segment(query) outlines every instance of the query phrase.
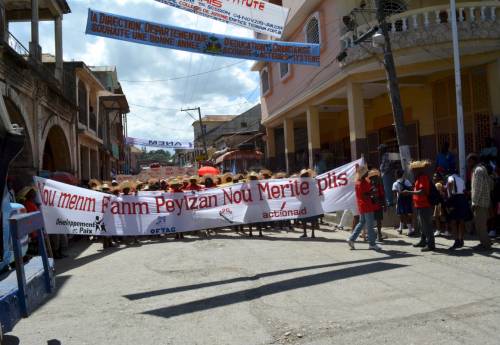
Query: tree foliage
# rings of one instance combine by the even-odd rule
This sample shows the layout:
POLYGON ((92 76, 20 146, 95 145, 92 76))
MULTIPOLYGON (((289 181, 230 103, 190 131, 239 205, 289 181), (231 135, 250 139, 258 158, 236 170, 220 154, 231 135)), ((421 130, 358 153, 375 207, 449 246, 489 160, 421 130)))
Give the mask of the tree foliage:
POLYGON ((169 162, 172 158, 172 154, 168 151, 161 149, 157 150, 154 150, 150 151, 142 150, 142 153, 139 158, 139 164, 149 164, 157 162, 161 164, 162 165, 168 165, 169 162))

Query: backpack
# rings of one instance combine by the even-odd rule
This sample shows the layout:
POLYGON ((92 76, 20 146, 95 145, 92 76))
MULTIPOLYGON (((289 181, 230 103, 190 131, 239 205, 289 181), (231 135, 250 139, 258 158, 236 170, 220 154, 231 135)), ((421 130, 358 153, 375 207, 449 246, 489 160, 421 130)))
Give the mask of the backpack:
POLYGON ((428 199, 431 205, 435 206, 440 204, 442 201, 442 200, 441 196, 434 183, 430 182, 430 187, 429 192, 428 199))

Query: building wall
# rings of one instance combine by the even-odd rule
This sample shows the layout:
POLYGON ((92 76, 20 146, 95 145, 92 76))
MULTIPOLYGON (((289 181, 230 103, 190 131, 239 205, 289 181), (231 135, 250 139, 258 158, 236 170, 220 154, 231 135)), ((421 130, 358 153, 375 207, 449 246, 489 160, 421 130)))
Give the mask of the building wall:
MULTIPOLYGON (((31 152, 27 152, 13 162, 14 169, 10 172, 15 174, 20 184, 32 183, 32 175, 39 174, 44 168, 44 150, 51 137, 55 133, 55 129, 60 129, 63 134, 62 138, 65 142, 61 143, 56 164, 57 168, 74 174, 77 168, 74 148, 75 142, 75 134, 72 124, 75 113, 75 106, 53 88, 54 86, 49 87, 49 82, 45 80, 28 65, 18 60, 15 53, 10 53, 3 50, 0 57, 0 91, 2 96, 18 110, 22 117, 22 123, 18 124, 26 129, 27 137, 27 148, 31 152), (26 155, 33 161, 28 164, 21 161, 26 155)), ((11 121, 19 122, 19 119, 11 116, 11 121)))

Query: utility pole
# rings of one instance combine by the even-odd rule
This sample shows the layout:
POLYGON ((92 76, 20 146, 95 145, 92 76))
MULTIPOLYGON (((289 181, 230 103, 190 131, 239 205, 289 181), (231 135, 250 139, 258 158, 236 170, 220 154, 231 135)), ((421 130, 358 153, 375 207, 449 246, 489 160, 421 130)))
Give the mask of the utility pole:
POLYGON ((377 7, 376 11, 380 29, 384 38, 383 53, 384 51, 384 65, 387 77, 387 85, 393 113, 396 134, 398 142, 401 162, 403 168, 409 177, 410 173, 409 165, 411 161, 411 155, 408 138, 406 134, 406 128, 404 122, 404 113, 402 105, 394 58, 392 52, 390 37, 386 21, 385 4, 385 0, 377 0, 377 7))
POLYGON ((455 75, 456 97, 457 123, 459 160, 459 172, 461 177, 465 180, 466 170, 465 140, 463 111, 462 98, 461 72, 458 36, 457 20, 456 15, 456 4, 455 0, 450 0, 451 23, 452 29, 453 50, 455 75))
POLYGON ((185 109, 181 109, 182 112, 187 112, 197 110, 198 112, 198 116, 201 132, 202 139, 204 150, 205 156, 205 160, 208 160, 208 152, 207 148, 206 137, 205 128, 204 128, 202 119, 201 114, 201 108, 199 107, 195 108, 185 109))

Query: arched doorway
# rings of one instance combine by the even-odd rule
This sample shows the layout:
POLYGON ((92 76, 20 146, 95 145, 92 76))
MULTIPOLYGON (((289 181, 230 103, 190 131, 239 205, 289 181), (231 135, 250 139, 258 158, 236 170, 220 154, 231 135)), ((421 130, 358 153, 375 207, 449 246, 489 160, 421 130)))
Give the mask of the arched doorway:
POLYGON ((14 187, 16 190, 23 186, 32 183, 33 177, 37 172, 34 161, 32 141, 30 133, 29 126, 26 122, 20 110, 12 100, 4 96, 4 101, 11 123, 15 124, 24 129, 25 139, 23 150, 10 165, 8 175, 14 177, 14 187))
POLYGON ((55 125, 49 130, 44 148, 42 169, 51 172, 58 171, 71 172, 71 157, 68 143, 65 134, 61 127, 55 125))

